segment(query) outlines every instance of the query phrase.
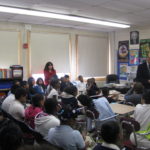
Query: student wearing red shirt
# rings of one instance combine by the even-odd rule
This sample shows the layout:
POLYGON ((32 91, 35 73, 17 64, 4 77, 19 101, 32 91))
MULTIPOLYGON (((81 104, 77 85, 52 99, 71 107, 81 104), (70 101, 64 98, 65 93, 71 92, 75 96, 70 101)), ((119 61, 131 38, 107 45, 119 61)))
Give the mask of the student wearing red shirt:
POLYGON ((44 69, 45 83, 46 87, 48 85, 51 80, 52 77, 55 76, 56 76, 56 71, 53 66, 53 63, 51 62, 47 62, 44 69))

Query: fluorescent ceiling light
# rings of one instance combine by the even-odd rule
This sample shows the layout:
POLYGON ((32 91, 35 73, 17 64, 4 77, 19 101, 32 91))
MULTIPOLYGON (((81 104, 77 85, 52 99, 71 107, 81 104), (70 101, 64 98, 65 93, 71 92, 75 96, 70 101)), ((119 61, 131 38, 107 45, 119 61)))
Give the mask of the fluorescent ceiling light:
POLYGON ((76 16, 72 16, 59 14, 52 13, 39 11, 34 10, 30 10, 26 9, 16 8, 10 7, 0 6, 0 12, 3 12, 17 14, 25 15, 34 16, 42 17, 51 18, 65 20, 80 22, 92 24, 94 24, 108 26, 114 27, 125 28, 129 28, 130 26, 128 25, 117 23, 105 21, 92 19, 88 18, 80 17, 76 16))

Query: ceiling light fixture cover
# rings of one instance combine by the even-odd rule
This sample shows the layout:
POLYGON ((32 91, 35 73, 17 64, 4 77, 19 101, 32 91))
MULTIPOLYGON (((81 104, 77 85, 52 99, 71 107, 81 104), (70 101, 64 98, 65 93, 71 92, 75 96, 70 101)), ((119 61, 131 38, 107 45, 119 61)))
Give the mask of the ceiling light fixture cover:
POLYGON ((128 28, 131 26, 129 25, 123 24, 112 22, 105 21, 101 20, 98 20, 87 18, 82 17, 78 16, 74 16, 59 14, 47 12, 39 11, 35 10, 31 10, 19 8, 11 7, 0 6, 0 12, 12 13, 15 14, 26 15, 33 16, 42 17, 51 18, 64 20, 73 21, 86 23, 93 24, 108 26, 115 27, 124 28, 128 28))

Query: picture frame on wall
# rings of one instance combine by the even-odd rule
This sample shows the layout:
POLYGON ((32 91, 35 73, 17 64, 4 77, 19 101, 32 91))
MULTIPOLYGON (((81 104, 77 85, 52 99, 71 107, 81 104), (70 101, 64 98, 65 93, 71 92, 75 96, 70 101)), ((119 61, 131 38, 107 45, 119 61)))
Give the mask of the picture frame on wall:
POLYGON ((130 34, 130 45, 135 45, 139 44, 139 31, 131 31, 130 34))
POLYGON ((128 63, 118 63, 118 71, 119 79, 123 80, 127 80, 128 72, 128 63))
POLYGON ((127 62, 128 62, 129 48, 129 41, 119 41, 118 46, 118 62, 122 63, 127 62))

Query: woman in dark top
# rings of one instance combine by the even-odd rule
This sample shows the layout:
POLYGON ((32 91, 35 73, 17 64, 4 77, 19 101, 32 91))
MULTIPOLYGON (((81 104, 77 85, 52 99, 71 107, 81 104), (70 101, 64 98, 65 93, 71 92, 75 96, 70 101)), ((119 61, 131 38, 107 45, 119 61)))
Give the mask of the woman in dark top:
POLYGON ((66 87, 64 91, 61 95, 62 105, 66 105, 69 104, 74 108, 78 108, 78 103, 76 98, 77 94, 77 88, 74 86, 68 86, 70 87, 66 87))
POLYGON ((47 86, 50 82, 52 78, 52 77, 56 75, 56 71, 53 66, 53 63, 51 62, 47 62, 44 69, 45 85, 47 86))

